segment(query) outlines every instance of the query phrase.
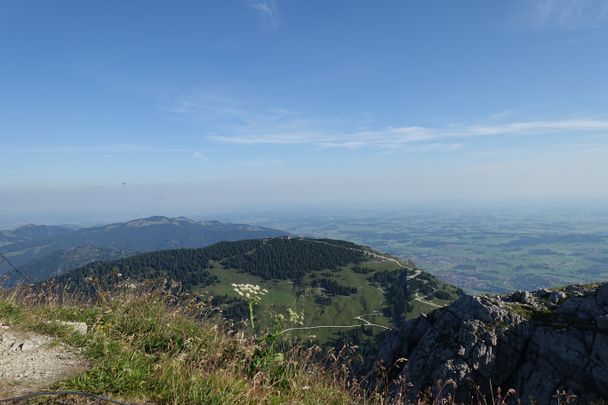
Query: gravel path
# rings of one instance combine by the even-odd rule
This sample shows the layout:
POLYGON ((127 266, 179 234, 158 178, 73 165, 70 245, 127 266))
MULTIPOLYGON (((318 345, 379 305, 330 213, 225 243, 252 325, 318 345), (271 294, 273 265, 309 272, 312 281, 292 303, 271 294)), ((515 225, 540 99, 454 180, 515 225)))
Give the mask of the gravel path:
POLYGON ((56 344, 53 338, 29 332, 21 332, 0 323, 0 399, 47 388, 50 384, 78 373, 84 370, 86 366, 81 356, 74 350, 60 344, 56 344))

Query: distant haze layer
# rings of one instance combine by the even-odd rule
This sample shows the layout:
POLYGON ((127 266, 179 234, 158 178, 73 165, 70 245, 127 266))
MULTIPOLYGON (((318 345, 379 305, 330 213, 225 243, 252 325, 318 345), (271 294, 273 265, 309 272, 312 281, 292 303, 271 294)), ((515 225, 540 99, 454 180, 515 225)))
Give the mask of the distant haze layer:
POLYGON ((350 174, 317 174, 307 177, 273 175, 158 184, 132 184, 49 187, 3 188, 0 192, 3 217, 17 217, 46 222, 54 216, 87 216, 91 219, 98 219, 161 214, 168 215, 182 215, 203 214, 207 211, 247 210, 251 208, 322 205, 377 207, 387 203, 420 204, 434 202, 447 207, 454 201, 477 205, 546 203, 563 202, 582 202, 598 206, 608 201, 608 190, 605 186, 606 160, 599 154, 584 158, 569 157, 565 154, 558 159, 520 162, 516 164, 461 165, 455 168, 447 165, 433 168, 405 168, 393 167, 385 171, 361 168, 350 174))

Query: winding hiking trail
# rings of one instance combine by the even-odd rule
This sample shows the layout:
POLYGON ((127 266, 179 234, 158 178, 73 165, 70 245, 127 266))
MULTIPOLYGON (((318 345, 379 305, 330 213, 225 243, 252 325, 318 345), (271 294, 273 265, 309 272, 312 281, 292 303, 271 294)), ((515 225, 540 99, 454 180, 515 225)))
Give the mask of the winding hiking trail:
POLYGON ((353 318, 353 319, 358 320, 364 322, 364 326, 371 326, 378 327, 384 329, 389 330, 392 328, 381 325, 373 323, 362 317, 365 316, 375 316, 380 315, 376 312, 372 312, 372 313, 360 315, 353 318))
POLYGON ((400 261, 394 258, 375 253, 361 249, 348 247, 334 244, 324 241, 306 238, 300 238, 313 243, 323 244, 334 247, 363 253, 367 255, 377 257, 384 260, 391 261, 402 267, 412 270, 412 269, 405 265, 400 261))
POLYGON ((413 299, 426 305, 428 305, 437 308, 443 308, 444 306, 445 305, 441 305, 425 300, 429 297, 428 296, 424 296, 422 297, 417 293, 416 292, 413 299))
POLYGON ((415 279, 423 272, 418 269, 413 269, 397 259, 386 255, 378 254, 368 251, 362 249, 354 248, 333 244, 325 241, 315 240, 316 239, 301 238, 307 241, 315 243, 323 244, 334 247, 353 251, 360 252, 366 255, 376 257, 383 260, 390 261, 414 273, 407 277, 408 280, 415 279))
MULTIPOLYGON (((343 249, 360 252, 366 255, 395 263, 399 266, 408 270, 412 274, 408 274, 407 280, 412 280, 418 277, 422 274, 422 270, 415 268, 411 268, 404 263, 397 259, 386 255, 378 254, 365 250, 357 248, 353 248, 339 245, 324 241, 305 238, 300 238, 315 243, 324 244, 330 246, 343 249)), ((421 296, 416 292, 413 298, 414 300, 426 305, 436 308, 441 308, 445 306, 436 304, 427 300, 429 296, 421 296)), ((391 329, 384 326, 375 324, 362 317, 372 314, 363 314, 353 318, 363 322, 367 325, 379 327, 386 329, 391 329)))
POLYGON ((3 325, 0 320, 0 400, 22 394, 45 389, 56 382, 78 374, 86 369, 86 362, 75 350, 60 344, 56 344, 54 338, 30 332, 23 332, 15 329, 11 326, 3 325))

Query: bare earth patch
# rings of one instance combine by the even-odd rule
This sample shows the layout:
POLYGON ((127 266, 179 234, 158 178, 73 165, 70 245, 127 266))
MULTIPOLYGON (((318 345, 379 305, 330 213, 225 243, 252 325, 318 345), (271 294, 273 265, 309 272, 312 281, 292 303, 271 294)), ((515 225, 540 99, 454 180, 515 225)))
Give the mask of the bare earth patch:
POLYGON ((69 377, 83 371, 86 367, 85 361, 75 350, 61 344, 57 344, 53 338, 30 332, 21 332, 0 324, 0 399, 45 389, 51 384, 58 381, 69 377))

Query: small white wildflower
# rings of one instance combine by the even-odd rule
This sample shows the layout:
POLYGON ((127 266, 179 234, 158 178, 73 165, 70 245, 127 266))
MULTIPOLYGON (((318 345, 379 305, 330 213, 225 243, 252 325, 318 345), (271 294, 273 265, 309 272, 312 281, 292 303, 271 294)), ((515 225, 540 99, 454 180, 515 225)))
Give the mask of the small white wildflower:
POLYGON ((262 299, 262 295, 264 295, 269 291, 261 288, 259 285, 253 285, 248 283, 238 284, 233 283, 231 285, 236 293, 240 296, 245 298, 248 304, 252 328, 254 328, 253 312, 253 308, 254 304, 259 303, 262 299))

